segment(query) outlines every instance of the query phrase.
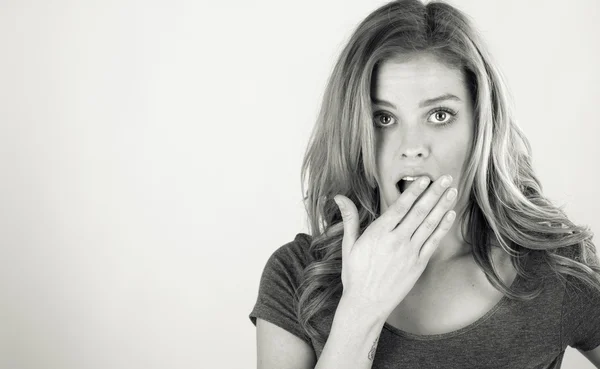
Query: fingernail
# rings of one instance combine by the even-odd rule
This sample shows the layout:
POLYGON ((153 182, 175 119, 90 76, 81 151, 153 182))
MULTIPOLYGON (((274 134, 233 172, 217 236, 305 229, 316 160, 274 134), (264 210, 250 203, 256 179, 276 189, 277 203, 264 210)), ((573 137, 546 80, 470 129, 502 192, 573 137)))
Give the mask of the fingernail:
POLYGON ((424 177, 420 179, 420 183, 419 184, 422 189, 426 188, 428 186, 429 182, 429 178, 428 177, 424 177))
POLYGON ((450 185, 452 178, 450 175, 446 175, 443 179, 441 183, 442 187, 446 188, 450 185))
POLYGON ((449 190, 447 194, 447 198, 448 200, 452 200, 456 197, 457 193, 457 190, 454 188, 453 188, 449 190))
POLYGON ((340 209, 343 209, 343 204, 341 200, 337 200, 339 199, 336 197, 333 198, 336 203, 340 209))
POLYGON ((454 220, 456 215, 455 211, 450 211, 447 215, 446 219, 449 221, 453 221, 454 220))

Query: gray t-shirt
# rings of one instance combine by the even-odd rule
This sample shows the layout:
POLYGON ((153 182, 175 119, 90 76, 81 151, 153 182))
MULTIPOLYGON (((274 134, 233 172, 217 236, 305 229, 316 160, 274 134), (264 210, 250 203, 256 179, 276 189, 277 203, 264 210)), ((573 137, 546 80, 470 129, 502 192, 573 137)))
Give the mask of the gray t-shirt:
MULTIPOLYGON (((380 336, 372 369, 424 368, 536 368, 560 368, 566 347, 570 346, 586 352, 600 346, 600 293, 568 276, 567 288, 556 278, 550 279, 545 285, 544 291, 536 298, 527 302, 519 302, 503 297, 497 305, 475 322, 463 328, 449 333, 433 335, 418 335, 405 332, 385 323, 380 336)), ((302 270, 313 260, 308 251, 311 239, 308 234, 298 233, 294 240, 278 248, 268 260, 262 274, 256 303, 248 318, 256 325, 256 317, 268 321, 286 330, 307 342, 313 349, 318 359, 324 347, 312 341, 298 322, 295 312, 294 290, 299 286, 302 270)), ((329 332, 335 311, 321 317, 317 324, 329 332)), ((517 276, 512 286, 517 289, 531 287, 532 280, 527 280, 517 276)), ((543 269, 543 262, 536 266, 543 269)))

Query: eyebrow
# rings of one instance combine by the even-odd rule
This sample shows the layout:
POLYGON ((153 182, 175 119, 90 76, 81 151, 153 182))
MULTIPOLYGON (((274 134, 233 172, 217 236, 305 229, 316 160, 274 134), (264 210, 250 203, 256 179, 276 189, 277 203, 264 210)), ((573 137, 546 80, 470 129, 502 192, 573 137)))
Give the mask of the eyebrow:
MULTIPOLYGON (((445 100, 462 101, 459 97, 449 93, 433 98, 424 100, 419 103, 420 108, 432 105, 445 100)), ((373 98, 372 102, 378 105, 385 106, 396 109, 395 105, 391 104, 390 102, 373 98)))

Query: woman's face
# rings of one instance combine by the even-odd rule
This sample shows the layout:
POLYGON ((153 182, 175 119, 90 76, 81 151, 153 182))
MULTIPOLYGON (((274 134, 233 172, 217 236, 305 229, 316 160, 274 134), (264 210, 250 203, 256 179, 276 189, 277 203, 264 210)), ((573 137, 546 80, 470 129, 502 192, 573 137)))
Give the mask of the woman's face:
MULTIPOLYGON (((373 115, 373 122, 376 134, 376 177, 380 194, 380 215, 399 197, 400 193, 397 183, 402 177, 428 174, 433 181, 445 174, 450 174, 454 179, 451 186, 460 189, 462 171, 472 144, 474 127, 472 102, 462 72, 449 67, 433 55, 428 53, 416 53, 405 56, 401 59, 394 59, 382 62, 373 78, 373 88, 371 92, 373 115)), ((460 193, 454 210, 462 209, 468 196, 460 193)))

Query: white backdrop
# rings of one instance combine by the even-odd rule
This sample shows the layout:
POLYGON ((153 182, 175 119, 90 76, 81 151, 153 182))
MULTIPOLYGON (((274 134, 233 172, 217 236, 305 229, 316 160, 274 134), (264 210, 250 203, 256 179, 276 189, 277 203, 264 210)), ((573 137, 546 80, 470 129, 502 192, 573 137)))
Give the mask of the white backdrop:
MULTIPOLYGON (((261 272, 271 252, 307 229, 300 187, 300 166, 329 72, 345 41, 361 19, 384 2, 367 0, 243 1, 80 1, 0 0, 0 368, 10 369, 254 368, 256 364, 255 328, 247 317, 256 299, 261 272)), ((566 210, 573 220, 600 231, 597 183, 600 179, 599 152, 600 50, 597 0, 558 1, 540 0, 451 0, 475 20, 507 78, 516 101, 518 118, 533 147, 535 167, 547 195, 566 210)), ((577 351, 568 349, 563 369, 593 368, 577 351)))

